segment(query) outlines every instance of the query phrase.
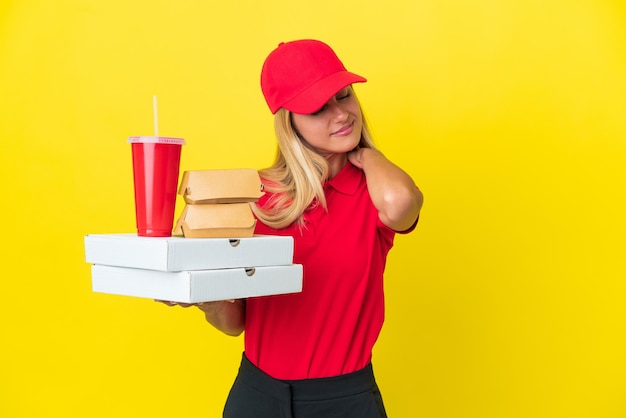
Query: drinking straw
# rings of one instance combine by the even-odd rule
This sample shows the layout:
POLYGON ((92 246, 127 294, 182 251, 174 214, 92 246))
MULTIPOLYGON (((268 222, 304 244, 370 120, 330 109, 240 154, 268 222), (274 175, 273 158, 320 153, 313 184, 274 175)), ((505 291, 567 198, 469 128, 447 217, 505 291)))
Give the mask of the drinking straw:
POLYGON ((153 96, 153 109, 154 129, 154 133, 155 137, 159 137, 158 128, 158 114, 157 95, 153 96))

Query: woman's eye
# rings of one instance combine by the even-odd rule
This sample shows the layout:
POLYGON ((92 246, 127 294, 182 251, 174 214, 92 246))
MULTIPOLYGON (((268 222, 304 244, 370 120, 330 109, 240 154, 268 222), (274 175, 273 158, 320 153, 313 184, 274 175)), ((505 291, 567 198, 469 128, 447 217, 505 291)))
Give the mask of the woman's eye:
POLYGON ((352 90, 348 89, 344 92, 340 92, 337 97, 337 100, 344 100, 350 97, 351 95, 351 91, 352 90))

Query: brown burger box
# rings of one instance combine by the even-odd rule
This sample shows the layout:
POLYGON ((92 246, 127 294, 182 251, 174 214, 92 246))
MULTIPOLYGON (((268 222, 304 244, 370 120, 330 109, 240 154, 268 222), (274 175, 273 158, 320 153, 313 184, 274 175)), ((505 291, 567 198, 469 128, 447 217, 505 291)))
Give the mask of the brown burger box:
POLYGON ((203 170, 184 171, 178 191, 178 192, 184 199, 186 203, 195 205, 200 204, 243 203, 257 201, 263 194, 261 181, 257 170, 245 168, 243 169, 203 170))
POLYGON ((249 204, 256 201, 263 195, 261 180, 256 169, 226 169, 224 170, 198 170, 184 171, 177 194, 182 196, 186 204, 174 228, 174 234, 181 235, 187 238, 245 238, 253 236, 256 222, 249 204))
POLYGON ((244 238, 253 236, 256 222, 248 203, 227 203, 222 204, 214 204, 186 205, 174 229, 174 234, 178 235, 182 235, 186 238, 244 238))

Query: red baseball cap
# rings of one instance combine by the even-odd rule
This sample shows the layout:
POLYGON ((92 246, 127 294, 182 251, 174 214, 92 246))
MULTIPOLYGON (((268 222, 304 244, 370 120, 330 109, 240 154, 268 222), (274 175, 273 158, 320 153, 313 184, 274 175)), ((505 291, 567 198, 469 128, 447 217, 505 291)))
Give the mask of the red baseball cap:
POLYGON ((315 40, 306 39, 280 43, 276 49, 271 52, 264 62, 261 73, 261 88, 266 101, 273 115, 282 107, 292 112, 300 114, 310 114, 319 110, 332 96, 345 87, 354 83, 365 82, 366 79, 354 73, 348 72, 333 50, 325 43, 315 40))

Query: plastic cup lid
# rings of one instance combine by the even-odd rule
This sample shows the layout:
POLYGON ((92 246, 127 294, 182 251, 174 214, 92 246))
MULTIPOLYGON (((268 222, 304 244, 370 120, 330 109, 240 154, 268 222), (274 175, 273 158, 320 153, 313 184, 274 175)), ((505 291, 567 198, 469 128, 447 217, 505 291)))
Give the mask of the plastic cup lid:
POLYGON ((185 145, 186 143, 184 139, 178 138, 154 136, 134 136, 128 138, 128 143, 153 143, 166 144, 185 145))

